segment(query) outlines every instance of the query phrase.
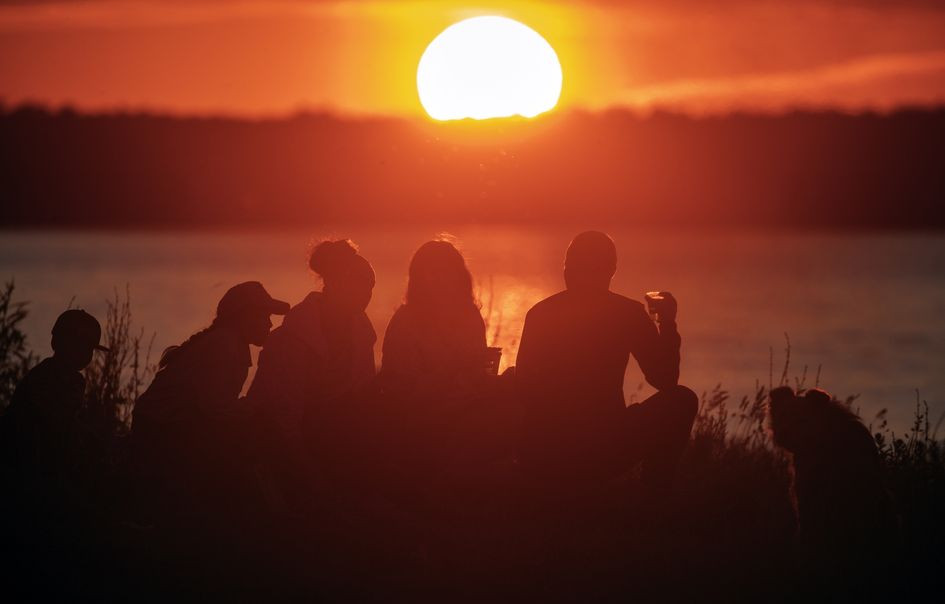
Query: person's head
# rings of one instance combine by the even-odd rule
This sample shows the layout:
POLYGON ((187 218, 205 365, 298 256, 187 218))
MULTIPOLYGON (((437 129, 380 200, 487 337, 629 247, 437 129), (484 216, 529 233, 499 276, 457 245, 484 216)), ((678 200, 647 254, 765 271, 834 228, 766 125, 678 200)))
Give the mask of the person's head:
POLYGON ((238 284, 230 288, 219 301, 214 325, 230 327, 238 333, 246 343, 262 346, 272 327, 271 315, 285 315, 289 310, 289 304, 272 298, 259 282, 253 281, 238 284))
POLYGON ((458 308, 476 304, 473 289, 472 277, 466 265, 464 257, 452 243, 442 240, 425 242, 413 256, 409 267, 406 303, 411 306, 431 308, 458 308))
POLYGON ((564 271, 566 287, 570 290, 608 290, 612 279, 616 271, 617 257, 615 244, 609 236, 599 231, 586 231, 574 237, 567 250, 564 271))
POLYGON ((323 293, 338 309, 354 312, 363 312, 369 303, 376 280, 374 270, 368 261, 358 254, 358 248, 349 240, 329 240, 317 244, 312 250, 309 261, 310 268, 322 278, 324 284, 323 293))
POLYGON ((796 394, 793 389, 787 386, 781 386, 772 390, 769 397, 768 410, 769 426, 774 442, 780 446, 793 451, 825 430, 829 431, 832 417, 846 418, 852 414, 843 407, 827 392, 819 388, 808 389, 802 395, 796 394))
POLYGON ((83 310, 71 309, 62 313, 57 319, 52 329, 52 335, 51 346, 54 352, 54 357, 60 361, 69 369, 79 371, 88 366, 92 359, 93 351, 98 350, 107 352, 109 350, 100 344, 101 332, 101 325, 93 316, 83 310))

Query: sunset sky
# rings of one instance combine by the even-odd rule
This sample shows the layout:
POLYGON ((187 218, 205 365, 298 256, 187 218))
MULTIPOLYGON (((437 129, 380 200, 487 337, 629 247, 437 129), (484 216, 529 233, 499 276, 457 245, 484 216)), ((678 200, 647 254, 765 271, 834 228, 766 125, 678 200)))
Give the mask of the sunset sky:
POLYGON ((926 0, 883 2, 876 0, 727 0, 723 2, 688 0, 510 2, 434 0, 299 1, 261 2, 186 0, 89 0, 68 2, 5 1, 0 7, 0 98, 8 105, 31 101, 90 110, 133 109, 202 114, 281 115, 302 109, 334 111, 345 114, 422 116, 415 85, 416 66, 425 47, 443 28, 465 17, 495 13, 520 20, 541 33, 557 51, 565 74, 560 107, 593 109, 670 107, 700 113, 737 109, 776 110, 803 105, 857 110, 945 102, 945 3, 926 0))

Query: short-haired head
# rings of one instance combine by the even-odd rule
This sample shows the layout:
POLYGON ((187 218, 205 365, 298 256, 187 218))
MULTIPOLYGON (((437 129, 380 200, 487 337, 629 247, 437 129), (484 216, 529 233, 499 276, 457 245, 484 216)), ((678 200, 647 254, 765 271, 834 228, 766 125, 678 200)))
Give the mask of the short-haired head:
POLYGON ((568 248, 566 256, 564 273, 567 289, 609 289, 610 282, 616 272, 617 258, 616 246, 611 238, 607 234, 597 231, 586 231, 575 236, 568 248))
POLYGON ((101 326, 97 319, 83 310, 77 309, 70 309, 63 312, 57 319, 51 331, 51 346, 54 352, 54 356, 71 369, 76 370, 84 369, 91 361, 94 350, 108 351, 100 342, 102 331, 101 326))

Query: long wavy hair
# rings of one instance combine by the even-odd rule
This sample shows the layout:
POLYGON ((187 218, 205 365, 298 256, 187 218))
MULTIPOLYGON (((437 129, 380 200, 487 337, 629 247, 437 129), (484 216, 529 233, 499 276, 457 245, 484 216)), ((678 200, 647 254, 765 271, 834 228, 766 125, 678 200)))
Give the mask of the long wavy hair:
POLYGON ((409 267, 407 288, 405 302, 408 306, 426 309, 464 309, 470 307, 479 308, 473 290, 473 280, 462 254, 451 242, 443 240, 435 240, 424 243, 413 256, 409 267))

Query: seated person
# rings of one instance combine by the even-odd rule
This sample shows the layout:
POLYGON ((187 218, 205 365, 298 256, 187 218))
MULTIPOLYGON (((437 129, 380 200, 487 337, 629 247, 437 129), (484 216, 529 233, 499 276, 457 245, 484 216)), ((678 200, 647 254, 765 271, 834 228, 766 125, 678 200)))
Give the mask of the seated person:
POLYGON ((399 426, 403 433, 393 437, 402 443, 395 447, 414 456, 409 463, 428 468, 435 464, 441 470, 455 462, 499 455, 501 432, 509 433, 514 421, 507 416, 509 408, 500 398, 496 377, 487 374, 488 352, 485 325, 473 292, 472 277, 461 253, 451 242, 438 240, 424 243, 411 259, 405 302, 397 309, 388 326, 384 340, 382 364, 378 379, 392 425, 399 426))
POLYGON ((340 481, 357 480, 358 470, 352 467, 355 458, 368 454, 370 445, 360 402, 375 377, 374 345, 377 336, 365 311, 371 300, 376 279, 370 263, 349 239, 321 241, 311 250, 308 267, 324 282, 321 291, 312 291, 289 311, 280 327, 273 331, 260 354, 258 369, 248 395, 260 422, 268 497, 271 506, 298 513, 309 513, 313 507, 336 497, 340 481))
POLYGON ((569 480, 595 480, 626 470, 631 463, 642 459, 644 484, 662 491, 671 485, 678 461, 687 443, 698 405, 696 394, 678 384, 680 337, 676 328, 676 302, 665 292, 657 323, 650 319, 642 304, 610 291, 610 282, 616 270, 617 256, 613 241, 601 232, 585 232, 575 237, 568 248, 564 270, 566 289, 538 303, 527 314, 517 361, 517 388, 526 411, 519 453, 522 461, 530 470, 545 478, 569 480), (622 383, 630 355, 636 359, 647 381, 659 391, 642 403, 626 407, 622 383))
POLYGON ((5 452, 3 462, 9 472, 5 478, 15 483, 10 492, 18 493, 29 500, 34 512, 40 507, 48 506, 50 510, 66 511, 71 505, 62 499, 85 498, 85 490, 80 481, 84 437, 87 431, 80 418, 84 405, 85 378, 80 372, 89 365, 96 350, 107 351, 100 343, 101 326, 93 316, 81 310, 73 309, 61 313, 52 329, 53 356, 45 359, 29 371, 16 388, 10 404, 3 416, 0 436, 5 452))
POLYGON ((461 400, 484 382, 487 350, 484 322, 473 294, 472 279, 461 253, 448 241, 430 241, 420 247, 411 261, 405 302, 396 311, 389 323, 384 340, 382 364, 379 381, 387 392, 403 397, 427 399, 435 397, 443 407, 450 401, 461 400))
MULTIPOLYGON (((259 282, 245 282, 230 288, 219 302, 215 318, 210 327, 196 333, 181 345, 168 348, 160 359, 158 371, 149 387, 138 399, 133 414, 132 441, 137 477, 145 490, 143 502, 166 520, 176 522, 189 517, 199 523, 210 511, 215 518, 222 501, 249 488, 248 469, 249 459, 244 456, 250 417, 248 405, 240 397, 251 364, 250 345, 262 346, 272 326, 270 315, 284 315, 289 309, 288 304, 272 298, 259 282)), ((231 502, 221 509, 230 509, 231 502)))

